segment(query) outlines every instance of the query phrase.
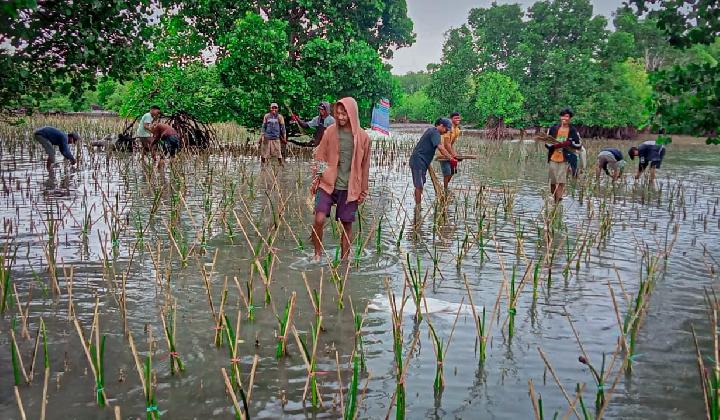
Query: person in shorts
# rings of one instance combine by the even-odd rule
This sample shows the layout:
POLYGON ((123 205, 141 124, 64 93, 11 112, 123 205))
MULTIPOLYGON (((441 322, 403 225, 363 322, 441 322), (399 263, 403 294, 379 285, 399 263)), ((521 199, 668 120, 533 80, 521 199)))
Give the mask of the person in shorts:
POLYGON ((642 143, 637 147, 631 147, 628 152, 631 160, 635 160, 635 157, 639 157, 639 163, 638 170, 634 178, 638 179, 642 174, 649 166, 649 182, 653 183, 655 179, 655 171, 660 168, 665 155, 665 148, 663 144, 658 144, 653 139, 642 143))
POLYGON ((34 139, 42 145, 47 155, 46 166, 48 172, 52 172, 52 167, 56 161, 56 154, 55 147, 58 147, 60 152, 73 166, 77 163, 68 145, 80 141, 79 135, 75 132, 66 133, 54 127, 46 126, 36 130, 34 133, 34 139))
POLYGON ((320 143, 314 151, 313 178, 311 193, 315 194, 315 209, 311 237, 314 245, 315 259, 319 260, 323 251, 322 241, 325 219, 330 215, 332 206, 336 205, 335 218, 342 223, 341 242, 341 254, 343 260, 347 259, 352 241, 352 225, 355 220, 358 206, 364 202, 368 193, 371 140, 360 124, 357 103, 352 97, 339 99, 335 106, 335 123, 326 128, 320 143))
POLYGON ((599 152, 598 157, 596 173, 596 177, 600 178, 601 171, 603 171, 615 181, 620 177, 625 163, 622 152, 618 149, 614 148, 605 148, 599 152))
POLYGON ((282 144, 287 144, 287 136, 285 124, 283 116, 278 112, 279 108, 277 103, 271 103, 269 112, 264 115, 261 130, 260 145, 261 159, 261 163, 266 163, 269 158, 274 157, 278 159, 281 166, 283 163, 282 144))
MULTIPOLYGON (((173 158, 181 148, 181 140, 176 130, 168 124, 164 123, 156 123, 151 128, 151 132, 153 135, 152 149, 156 151, 160 151, 160 158, 173 158)), ((154 155, 154 160, 156 160, 158 156, 154 155)))
POLYGON ((570 121, 573 116, 573 111, 567 108, 560 112, 560 124, 554 126, 550 128, 547 134, 557 141, 553 144, 546 144, 545 146, 548 150, 549 178, 550 186, 550 191, 553 196, 555 203, 559 203, 563 198, 565 186, 567 182, 568 163, 573 170, 573 176, 577 174, 577 153, 582 147, 581 139, 575 127, 570 125, 570 121))
POLYGON ((450 161, 451 165, 457 165, 457 161, 446 149, 442 143, 442 136, 452 129, 452 122, 446 118, 440 118, 435 121, 434 126, 427 129, 421 137, 412 152, 409 162, 414 188, 414 197, 416 206, 420 205, 422 199, 422 195, 428 169, 437 150, 442 156, 450 161))
POLYGON ((146 113, 140 118, 136 132, 136 136, 139 140, 141 144, 143 156, 151 152, 151 146, 153 142, 153 136, 151 129, 154 120, 160 117, 160 107, 154 104, 147 113, 146 113))
MULTIPOLYGON (((461 116, 459 112, 454 112, 450 115, 450 119, 452 122, 452 129, 450 130, 442 136, 442 143, 446 150, 453 158, 457 159, 457 154, 454 148, 454 145, 460 135, 460 128, 461 116)), ((457 172, 457 163, 453 164, 451 160, 441 160, 440 163, 441 169, 443 176, 444 188, 447 192, 450 181, 457 172)), ((440 157, 439 151, 436 156, 440 157)))

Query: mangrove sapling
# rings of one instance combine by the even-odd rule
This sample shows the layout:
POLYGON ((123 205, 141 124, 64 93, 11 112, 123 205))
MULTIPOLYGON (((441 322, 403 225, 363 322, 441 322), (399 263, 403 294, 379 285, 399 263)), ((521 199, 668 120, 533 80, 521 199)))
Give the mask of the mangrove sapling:
POLYGON ((482 308, 482 318, 479 317, 472 299, 472 294, 469 287, 467 276, 463 273, 463 277, 471 309, 473 313, 473 317, 476 327, 477 341, 479 349, 479 359, 481 364, 485 361, 486 357, 487 336, 486 327, 486 316, 485 307, 482 308))
POLYGON ((243 420, 246 418, 245 414, 241 409, 237 400, 237 397, 233 388, 233 386, 228 376, 225 368, 221 368, 222 377, 223 376, 226 388, 226 392, 231 396, 232 401, 235 412, 235 416, 236 420, 243 420))
POLYGON ((416 265, 414 269, 410 262, 410 255, 406 254, 407 271, 405 277, 409 287, 410 287, 412 298, 415 304, 416 310, 415 318, 416 322, 421 322, 423 317, 422 316, 421 307, 424 295, 424 291, 427 280, 428 274, 426 271, 421 281, 422 271, 420 257, 416 254, 416 265))
POLYGON ((599 373, 585 356, 581 356, 578 358, 579 362, 587 366, 590 370, 595 381, 597 387, 595 403, 596 416, 600 411, 605 402, 605 366, 606 356, 604 352, 602 355, 602 360, 601 369, 599 373))
POLYGON ((48 384, 50 375, 50 370, 49 355, 47 347, 47 333, 45 324, 43 319, 40 317, 40 334, 42 335, 43 349, 44 381, 43 386, 43 390, 41 404, 41 410, 40 419, 44 420, 46 411, 47 397, 48 384))
POLYGON ((168 347, 168 351, 170 359, 171 375, 175 374, 176 370, 180 372, 185 371, 185 366, 182 360, 179 356, 176 347, 176 306, 172 304, 172 310, 167 321, 163 310, 161 314, 161 318, 168 347))
POLYGON ((547 359, 546 356, 540 347, 536 347, 543 361, 550 372, 553 378, 560 389, 563 395, 577 417, 579 420, 580 415, 574 405, 565 389, 559 379, 554 369, 550 363, 547 359))
POLYGON ((215 332, 214 342, 216 347, 220 347, 222 343, 222 333, 223 325, 222 321, 224 318, 224 309, 225 303, 227 299, 228 294, 227 283, 227 276, 225 276, 224 286, 221 295, 221 301, 219 310, 218 315, 219 313, 218 320, 214 328, 215 332))
POLYGON ((303 401, 307 399, 308 387, 310 390, 310 399, 313 408, 317 408, 322 407, 322 400, 319 392, 316 375, 317 371, 317 346, 319 339, 320 329, 320 325, 311 324, 311 340, 312 349, 309 349, 306 341, 301 338, 294 326, 292 328, 293 334, 297 343, 301 350, 301 354, 305 363, 307 371, 307 377, 303 397, 303 401))
POLYGON ((516 313, 517 291, 515 286, 516 270, 516 266, 513 266, 510 287, 509 292, 510 292, 508 304, 508 334, 509 338, 512 338, 514 334, 514 321, 516 313))
POLYGON ((296 292, 293 292, 285 307, 282 317, 276 316, 279 327, 277 337, 278 342, 276 348, 276 358, 280 358, 286 355, 287 338, 292 320, 296 298, 296 292))
POLYGON ((86 341, 77 317, 73 317, 73 321, 74 325, 95 380, 95 395, 98 406, 103 407, 107 404, 107 397, 104 388, 104 351, 105 335, 101 343, 99 339, 99 328, 94 325, 99 321, 96 315, 93 320, 93 329, 96 334, 91 334, 91 339, 86 341), (94 335, 95 338, 94 343, 92 343, 94 335))
POLYGON ((363 314, 356 313, 351 299, 350 303, 352 316, 353 316, 355 333, 354 344, 354 352, 359 355, 360 363, 360 367, 363 372, 367 371, 366 370, 366 360, 365 356, 363 340, 362 335, 362 327, 369 308, 369 302, 366 306, 365 310, 363 314))
POLYGON ((240 341, 238 337, 240 327, 241 315, 240 310, 238 310, 237 321, 235 328, 231 324, 227 315, 223 315, 224 325, 223 332, 225 333, 231 365, 231 377, 232 389, 236 388, 239 392, 243 403, 243 407, 246 414, 249 413, 246 395, 242 384, 239 365, 240 361, 238 354, 238 347, 240 341))
MULTIPOLYGON (((344 405, 343 410, 343 420, 353 420, 356 418, 358 410, 358 389, 360 369, 359 366, 359 357, 356 350, 352 356, 352 371, 353 373, 348 391, 347 403, 345 403, 342 397, 342 389, 340 398, 344 405)), ((339 366, 338 367, 338 376, 340 375, 339 366)), ((339 383, 342 383, 339 376, 339 383)), ((338 356, 336 351, 336 361, 338 356)))
POLYGON ((426 299, 423 299, 427 316, 426 321, 428 325, 431 336, 433 340, 433 346, 436 357, 436 373, 433 385, 436 395, 441 394, 445 384, 444 371, 444 363, 447 353, 449 350, 456 325, 464 302, 464 297, 461 301, 454 321, 451 330, 447 343, 439 338, 431 321, 426 299))
POLYGON ((26 371, 19 348, 17 344, 16 338, 13 329, 10 329, 11 345, 10 344, 11 356, 11 361, 13 369, 13 373, 14 381, 15 386, 19 386, 22 382, 23 378, 26 384, 30 384, 30 379, 26 371))

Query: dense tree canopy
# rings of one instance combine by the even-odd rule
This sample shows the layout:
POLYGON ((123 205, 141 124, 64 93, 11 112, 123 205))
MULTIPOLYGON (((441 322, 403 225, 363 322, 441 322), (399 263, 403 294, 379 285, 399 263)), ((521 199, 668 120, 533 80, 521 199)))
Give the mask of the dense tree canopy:
MULTIPOLYGON (((489 74, 502 75, 508 85, 516 85, 523 99, 521 111, 511 124, 517 127, 546 126, 556 122, 558 110, 569 106, 576 110, 575 123, 580 124, 584 134, 628 138, 647 127, 667 127, 670 131, 694 134, 717 133, 716 116, 720 114, 712 98, 720 98, 709 86, 719 86, 714 77, 720 55, 720 43, 705 45, 697 43, 716 39, 713 34, 700 35, 692 25, 675 22, 681 12, 676 11, 664 16, 661 7, 680 7, 681 1, 641 2, 656 5, 655 11, 642 15, 627 7, 620 7, 613 16, 614 30, 609 30, 606 18, 594 15, 590 0, 549 0, 537 2, 524 11, 519 5, 498 5, 470 10, 466 24, 447 32, 441 62, 427 67, 431 76, 422 89, 428 98, 417 95, 417 76, 409 75, 398 80, 406 95, 396 115, 442 115, 452 111, 462 111, 467 119, 482 126, 487 123, 487 109, 497 107, 494 83, 479 82, 489 74), (689 46, 680 51, 670 43, 665 28, 676 28, 696 42, 688 44, 676 37, 675 44, 689 46), (411 103, 423 108, 421 113, 410 109, 411 103), (683 114, 683 110, 691 110, 698 117, 683 114)), ((709 18, 712 13, 698 10, 682 17, 701 19, 703 27, 712 28, 709 18)))
POLYGON ((128 97, 121 110, 134 113, 152 103, 159 103, 169 110, 185 109, 211 121, 233 118, 244 124, 256 124, 270 101, 291 102, 298 111, 316 112, 316 101, 355 95, 362 109, 368 112, 377 99, 391 94, 392 83, 388 68, 381 59, 391 57, 394 49, 412 44, 415 36, 405 0, 282 0, 278 1, 258 0, 147 0, 138 2, 77 0, 72 2, 16 1, 0 7, 0 70, 4 72, 0 85, 0 109, 34 105, 30 99, 72 94, 72 98, 55 102, 65 109, 68 103, 81 103, 84 91, 95 89, 99 80, 114 80, 114 87, 127 87, 128 97), (133 80, 129 87, 121 83, 126 80, 133 80), (345 77, 335 77, 338 71, 345 77))
MULTIPOLYGON (((720 67, 715 56, 704 62, 682 63, 669 68, 661 69, 652 76, 656 91, 657 113, 658 122, 672 130, 679 130, 699 135, 708 135, 708 143, 720 144, 720 67)), ((714 0, 629 0, 639 14, 646 14, 657 22, 657 27, 663 31, 671 45, 689 50, 697 45, 717 44, 717 40, 720 35, 720 4, 714 0)))

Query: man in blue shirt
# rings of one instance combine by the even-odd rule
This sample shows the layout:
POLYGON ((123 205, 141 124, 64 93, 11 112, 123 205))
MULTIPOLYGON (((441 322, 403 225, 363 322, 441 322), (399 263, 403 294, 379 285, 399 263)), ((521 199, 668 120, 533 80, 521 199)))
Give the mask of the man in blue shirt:
POLYGON ((56 162, 55 155, 55 145, 59 148, 61 154, 74 165, 76 161, 68 145, 80 141, 79 135, 75 132, 66 133, 56 128, 48 126, 45 126, 35 131, 34 134, 35 140, 39 142, 43 147, 48 156, 46 165, 48 172, 52 171, 52 165, 56 162))
POLYGON ((634 179, 639 179, 643 171, 649 167, 649 182, 654 184, 655 176, 655 171, 660 168, 665 155, 665 148, 663 144, 657 144, 655 140, 644 141, 639 147, 631 147, 628 152, 629 157, 633 160, 637 157, 639 157, 639 162, 638 171, 634 179))
POLYGON ((457 161, 445 147, 441 142, 441 137, 452 129, 452 122, 447 118, 440 118, 435 121, 434 127, 428 128, 417 143, 411 155, 409 162, 415 189, 414 194, 416 206, 420 204, 424 185, 426 181, 426 175, 429 167, 435 155, 436 150, 440 151, 441 155, 451 161, 451 165, 456 165, 457 161))

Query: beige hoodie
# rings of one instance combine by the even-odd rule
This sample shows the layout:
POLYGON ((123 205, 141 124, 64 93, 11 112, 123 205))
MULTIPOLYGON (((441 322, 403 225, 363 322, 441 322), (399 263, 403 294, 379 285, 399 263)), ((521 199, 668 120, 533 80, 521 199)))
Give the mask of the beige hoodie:
MULTIPOLYGON (((371 141, 368 134, 361 128, 358 113, 358 107, 356 101, 350 97, 339 99, 338 104, 342 104, 347 111, 352 132, 354 144, 353 155, 348 183, 348 202, 356 201, 360 199, 364 200, 368 193, 369 169, 370 159, 371 141)), ((319 146, 315 149, 314 156, 315 160, 327 163, 327 167, 320 176, 319 187, 329 194, 333 192, 337 176, 339 159, 339 128, 336 123, 329 126, 325 131, 319 146)))

